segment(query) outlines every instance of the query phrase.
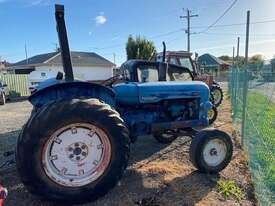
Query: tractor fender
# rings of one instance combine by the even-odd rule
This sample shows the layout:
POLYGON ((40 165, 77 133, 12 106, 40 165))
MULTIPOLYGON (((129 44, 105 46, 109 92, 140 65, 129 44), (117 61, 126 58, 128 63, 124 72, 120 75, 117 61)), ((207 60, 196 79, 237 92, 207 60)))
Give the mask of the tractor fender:
POLYGON ((115 109, 115 92, 110 88, 96 83, 92 83, 79 81, 75 81, 73 82, 59 82, 55 84, 46 87, 39 90, 33 94, 28 99, 35 108, 39 108, 45 105, 55 101, 75 99, 83 99, 96 98, 108 104, 115 109))

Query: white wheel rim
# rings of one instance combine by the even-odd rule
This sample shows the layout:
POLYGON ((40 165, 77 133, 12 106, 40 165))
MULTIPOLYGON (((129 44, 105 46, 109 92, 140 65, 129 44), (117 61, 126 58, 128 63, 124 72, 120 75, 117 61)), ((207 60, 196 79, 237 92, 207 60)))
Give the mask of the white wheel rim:
POLYGON ((111 145, 107 134, 100 128, 94 125, 85 123, 76 123, 78 124, 73 124, 63 127, 55 132, 48 140, 44 146, 42 156, 43 169, 49 178, 57 184, 68 187, 80 187, 92 183, 100 177, 108 167, 111 157, 111 145))
POLYGON ((203 150, 203 156, 204 160, 208 166, 214 167, 217 166, 223 162, 226 156, 227 150, 227 148, 225 142, 217 138, 215 138, 206 143, 203 150))
POLYGON ((214 117, 215 113, 214 109, 211 108, 208 112, 208 119, 210 120, 214 117))
POLYGON ((216 88, 213 92, 214 101, 215 103, 219 103, 221 98, 221 92, 217 89, 216 88))

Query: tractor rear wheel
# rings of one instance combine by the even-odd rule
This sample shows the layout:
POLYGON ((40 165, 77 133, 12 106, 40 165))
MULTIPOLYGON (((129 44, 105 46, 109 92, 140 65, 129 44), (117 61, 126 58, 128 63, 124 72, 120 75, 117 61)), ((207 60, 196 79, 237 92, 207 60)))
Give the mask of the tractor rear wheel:
POLYGON ((16 157, 17 159, 17 167, 23 183, 29 191, 43 198, 53 201, 75 203, 83 203, 97 198, 107 193, 120 179, 126 168, 129 157, 130 143, 129 134, 127 128, 117 112, 112 109, 109 105, 103 103, 96 99, 88 100, 75 100, 58 102, 50 104, 42 108, 31 117, 25 126, 18 140, 16 157))
POLYGON ((190 153, 189 151, 191 161, 196 168, 200 171, 206 173, 217 173, 224 169, 228 165, 231 160, 233 151, 233 144, 230 136, 226 133, 222 131, 215 129, 207 129, 199 132, 192 141, 190 148, 190 153))
POLYGON ((211 94, 213 101, 214 106, 218 107, 222 102, 223 98, 223 92, 220 86, 218 85, 213 85, 211 89, 211 94))
POLYGON ((6 101, 6 97, 4 93, 2 92, 0 95, 0 105, 5 105, 6 101))

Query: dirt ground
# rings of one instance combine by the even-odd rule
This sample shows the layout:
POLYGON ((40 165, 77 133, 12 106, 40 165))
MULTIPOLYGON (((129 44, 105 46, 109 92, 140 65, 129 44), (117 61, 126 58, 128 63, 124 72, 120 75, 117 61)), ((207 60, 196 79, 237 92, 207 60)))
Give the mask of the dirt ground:
MULTIPOLYGON (((131 146, 131 159, 125 174, 119 184, 105 196, 93 203, 84 204, 87 206, 106 206, 110 205, 119 206, 160 206, 215 205, 257 205, 254 195, 254 190, 250 178, 250 174, 244 153, 240 148, 239 140, 235 131, 232 125, 231 114, 231 109, 229 100, 225 99, 222 106, 219 109, 219 118, 213 126, 231 134, 234 142, 234 152, 232 161, 227 168, 218 175, 209 175, 198 173, 189 160, 189 153, 190 139, 186 137, 180 137, 170 145, 164 145, 157 142, 150 136, 139 138, 137 142, 131 146), (234 180, 243 191, 245 195, 244 199, 239 202, 232 197, 225 199, 218 189, 217 182, 219 179, 230 180, 234 180)), ((13 149, 19 132, 22 126, 26 121, 32 108, 30 104, 26 101, 11 103, 0 107, 0 165, 7 159, 2 157, 3 152, 13 149)), ((18 177, 14 164, 0 170, 0 182, 8 188, 9 195, 5 205, 12 206, 18 205, 27 206, 52 206, 57 204, 47 202, 40 200, 28 193, 18 177)))

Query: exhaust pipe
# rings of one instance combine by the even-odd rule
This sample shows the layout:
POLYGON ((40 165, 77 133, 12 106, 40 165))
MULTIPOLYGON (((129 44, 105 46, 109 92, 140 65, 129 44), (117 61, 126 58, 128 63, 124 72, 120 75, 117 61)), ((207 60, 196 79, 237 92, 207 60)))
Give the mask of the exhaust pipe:
POLYGON ((71 58, 68 40, 65 22, 64 15, 64 5, 60 5, 56 4, 55 7, 55 15, 57 27, 57 31, 58 35, 60 48, 62 61, 64 73, 65 73, 65 80, 69 82, 70 81, 74 81, 74 77, 73 72, 71 58))
POLYGON ((165 63, 166 53, 166 45, 164 41, 162 42, 163 46, 163 51, 162 62, 165 63))

